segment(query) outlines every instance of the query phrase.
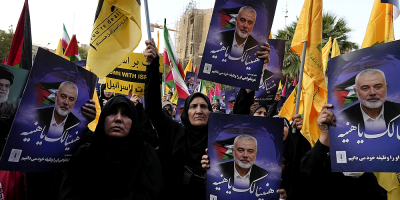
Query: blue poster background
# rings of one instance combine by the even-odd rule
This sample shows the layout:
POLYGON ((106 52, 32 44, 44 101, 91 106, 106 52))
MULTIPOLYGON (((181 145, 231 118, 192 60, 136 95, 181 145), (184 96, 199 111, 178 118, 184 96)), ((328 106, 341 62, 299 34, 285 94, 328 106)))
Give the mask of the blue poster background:
POLYGON ((176 112, 175 117, 175 121, 179 122, 180 124, 181 122, 181 114, 183 111, 185 104, 185 100, 187 99, 178 98, 176 112))
MULTIPOLYGON (((60 169, 65 163, 69 161, 78 146, 81 144, 84 132, 86 132, 88 123, 87 119, 82 115, 81 108, 87 101, 93 97, 96 78, 94 74, 86 70, 63 58, 43 49, 39 48, 35 62, 33 66, 18 110, 5 148, 0 163, 0 170, 33 172, 46 171, 54 171, 60 169), (39 120, 37 114, 42 109, 54 107, 54 104, 41 106, 39 99, 42 90, 41 86, 48 87, 44 90, 51 91, 57 90, 60 83, 66 81, 71 81, 78 87, 78 98, 67 119, 73 115, 79 120, 79 124, 71 127, 69 131, 63 133, 63 136, 59 140, 50 142, 45 132, 42 138, 44 128, 37 124, 39 120)), ((51 119, 51 114, 48 119, 51 119)))
MULTIPOLYGON (((377 137, 374 139, 366 138, 366 134, 377 136, 381 133, 368 130, 365 131, 359 128, 358 124, 350 121, 355 119, 348 119, 343 112, 353 106, 359 106, 359 102, 357 98, 352 98, 357 101, 351 103, 347 103, 351 98, 351 90, 354 86, 355 82, 355 78, 358 73, 369 68, 374 68, 383 71, 386 77, 387 87, 387 92, 386 101, 394 102, 396 104, 400 103, 400 89, 398 85, 398 75, 400 72, 400 41, 392 42, 378 45, 345 54, 331 59, 328 64, 328 102, 334 105, 332 111, 336 118, 336 127, 329 127, 330 152, 332 167, 332 171, 337 172, 400 172, 400 136, 398 132, 398 126, 400 123, 400 118, 395 119, 392 123, 386 124, 389 131, 384 132, 382 136, 377 137)), ((395 108, 384 107, 384 112, 389 112, 395 108)), ((400 112, 396 114, 400 115, 400 112)))
POLYGON ((240 0, 218 0, 215 4, 209 30, 199 71, 198 77, 205 80, 254 90, 258 90, 264 60, 259 58, 255 51, 262 51, 261 47, 268 39, 274 17, 277 0, 250 0, 246 1, 240 0), (245 49, 242 56, 239 55, 231 56, 239 59, 230 58, 230 45, 228 41, 233 40, 234 31, 237 28, 233 27, 235 23, 229 25, 228 21, 231 22, 237 14, 239 9, 244 6, 250 6, 256 11, 257 15, 253 30, 248 37, 247 41, 251 42, 250 35, 259 44, 254 48, 245 49))
POLYGON ((285 51, 285 44, 286 40, 271 39, 267 40, 270 45, 271 49, 270 57, 270 61, 263 70, 263 77, 261 81, 260 80, 259 90, 255 92, 256 101, 263 105, 268 105, 272 103, 274 99, 278 89, 282 73, 283 60, 285 51))
POLYGON ((265 200, 271 199, 279 199, 279 195, 275 192, 280 188, 281 181, 283 144, 283 127, 279 124, 283 124, 283 119, 276 118, 258 117, 243 115, 223 115, 214 113, 210 113, 209 123, 208 150, 208 154, 210 161, 210 168, 207 172, 207 199, 226 199, 235 200, 252 199, 257 200, 261 198, 265 200), (234 160, 234 158, 220 162, 217 151, 218 151, 217 144, 221 144, 220 141, 225 141, 230 140, 242 134, 247 134, 256 138, 258 145, 258 152, 254 164, 262 168, 268 172, 268 175, 260 180, 253 182, 253 187, 245 191, 239 192, 227 182, 223 181, 224 178, 229 179, 229 177, 222 176, 219 164, 230 162, 234 160))
POLYGON ((225 91, 225 110, 226 114, 229 114, 232 109, 238 93, 240 89, 240 88, 236 87, 238 88, 231 89, 227 89, 223 90, 225 91))

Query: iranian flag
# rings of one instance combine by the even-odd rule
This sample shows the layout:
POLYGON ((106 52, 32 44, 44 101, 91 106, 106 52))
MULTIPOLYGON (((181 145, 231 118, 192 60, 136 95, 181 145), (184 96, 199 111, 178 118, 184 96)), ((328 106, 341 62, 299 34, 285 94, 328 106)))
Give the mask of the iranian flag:
POLYGON ((71 40, 66 49, 64 54, 66 58, 68 57, 70 61, 80 61, 79 50, 78 51, 78 46, 76 38, 76 34, 75 36, 74 34, 71 40))
POLYGON ((221 94, 221 89, 218 83, 216 83, 214 95, 212 103, 213 101, 214 103, 217 98, 219 100, 221 95, 220 92, 221 94))
POLYGON ((62 46, 65 51, 67 47, 70 42, 70 38, 68 34, 64 24, 63 25, 62 43, 62 46))
POLYGON ((199 92, 205 94, 203 95, 207 95, 207 89, 206 91, 205 81, 203 80, 201 80, 199 90, 199 92))
POLYGON ((171 66, 171 69, 176 88, 179 99, 180 98, 186 99, 190 94, 189 95, 188 89, 184 81, 185 76, 184 71, 181 65, 175 49, 173 45, 172 40, 169 34, 166 24, 166 19, 164 22, 164 38, 166 50, 165 48, 164 53, 164 63, 171 66))

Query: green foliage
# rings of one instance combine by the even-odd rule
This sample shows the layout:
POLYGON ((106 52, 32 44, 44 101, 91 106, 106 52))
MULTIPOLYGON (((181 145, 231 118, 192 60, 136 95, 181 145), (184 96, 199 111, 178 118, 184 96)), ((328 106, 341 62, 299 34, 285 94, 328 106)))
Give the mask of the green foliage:
MULTIPOLYGON (((358 44, 348 41, 348 34, 353 30, 347 26, 347 22, 344 17, 339 17, 335 14, 331 12, 324 12, 323 14, 322 47, 327 43, 330 37, 332 37, 332 42, 336 38, 342 55, 343 54, 352 50, 355 50, 359 48, 358 44)), ((299 70, 301 63, 301 58, 296 54, 290 50, 291 43, 296 29, 298 19, 294 22, 293 22, 284 28, 279 30, 275 36, 276 39, 282 39, 286 40, 284 61, 283 62, 283 68, 281 80, 283 86, 285 82, 286 76, 288 74, 288 82, 293 82, 294 78, 299 76, 299 70)))
POLYGON ((88 52, 84 49, 78 46, 78 50, 81 60, 87 60, 87 58, 88 52))
POLYGON ((4 57, 8 57, 9 52, 11 45, 14 34, 13 26, 11 24, 9 28, 7 31, 1 30, 0 31, 0 61, 4 59, 4 57))

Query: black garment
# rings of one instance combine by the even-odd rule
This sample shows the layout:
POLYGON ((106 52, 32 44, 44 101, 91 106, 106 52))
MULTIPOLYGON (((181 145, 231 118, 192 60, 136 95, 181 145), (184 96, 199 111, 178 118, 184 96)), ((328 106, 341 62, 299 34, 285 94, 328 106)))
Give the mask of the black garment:
POLYGON ((100 89, 100 93, 99 100, 100 106, 102 109, 104 105, 103 104, 103 100, 107 100, 107 101, 112 98, 114 97, 114 93, 111 97, 105 97, 104 90, 106 90, 106 84, 102 84, 100 89))
MULTIPOLYGON (((247 93, 246 89, 242 88, 241 88, 236 98, 232 112, 234 114, 250 115, 250 108, 251 106, 254 102, 255 91, 251 91, 250 93, 247 93)), ((267 117, 271 117, 277 114, 277 104, 279 103, 274 100, 274 102, 270 105, 266 105, 267 107, 267 117)))
POLYGON ((154 129, 150 120, 147 116, 144 110, 143 105, 142 103, 138 102, 136 106, 136 109, 138 113, 139 119, 141 125, 142 131, 143 140, 147 143, 148 143, 154 148, 158 147, 159 146, 158 142, 159 140, 158 135, 155 129, 154 129))
MULTIPOLYGON (((37 114, 38 125, 44 128, 44 133, 47 134, 50 126, 51 120, 53 116, 53 111, 56 112, 54 107, 51 107, 47 108, 36 110, 37 114)), ((72 112, 70 112, 64 125, 63 134, 63 136, 66 132, 79 125, 80 121, 72 112)))
MULTIPOLYGON (((288 131, 288 135, 285 141, 284 140, 283 156, 286 160, 286 165, 285 169, 282 174, 281 188, 286 190, 287 196, 287 200, 305 199, 306 195, 305 191, 308 186, 307 181, 308 181, 307 176, 301 172, 300 165, 301 167, 301 160, 305 155, 311 148, 311 146, 307 139, 301 134, 300 130, 297 130, 296 133, 292 133, 292 127, 290 126, 288 131)), ((283 119, 288 123, 287 118, 283 119)))
MULTIPOLYGON (((222 32, 221 34, 221 38, 223 42, 223 46, 228 49, 227 53, 230 54, 232 48, 235 32, 235 30, 231 30, 231 31, 222 32)), ((244 53, 248 50, 257 46, 258 46, 258 42, 250 35, 249 35, 245 44, 243 52, 244 53)), ((249 54, 250 56, 250 53, 249 54)))
POLYGON ((158 58, 156 58, 151 65, 147 66, 146 71, 147 77, 145 85, 145 110, 159 135, 159 148, 157 151, 162 167, 164 180, 166 180, 166 194, 162 196, 166 199, 205 199, 206 195, 205 184, 205 177, 206 171, 201 166, 201 158, 205 153, 205 149, 207 148, 208 130, 207 126, 200 129, 195 127, 190 124, 188 116, 188 110, 190 102, 196 97, 200 97, 204 98, 208 105, 208 110, 212 112, 210 101, 206 96, 200 93, 195 93, 191 95, 186 99, 184 109, 181 116, 182 125, 180 124, 162 112, 161 100, 159 65, 158 58))
POLYGON ((161 172, 160 164, 155 151, 152 147, 144 142, 141 135, 141 129, 135 106, 129 99, 121 95, 117 95, 106 103, 100 116, 98 124, 91 143, 82 145, 71 160, 69 167, 64 172, 59 199, 160 199, 159 195, 163 187, 163 180, 161 172), (107 136, 104 129, 105 123, 105 118, 110 114, 110 110, 118 104, 125 104, 129 109, 128 115, 132 122, 129 134, 125 137, 121 138, 112 138, 107 136))
MULTIPOLYGON (((342 112, 346 118, 350 121, 351 125, 358 126, 356 125, 360 124, 360 128, 361 130, 365 130, 364 122, 362 113, 360 105, 360 103, 358 103, 342 111, 342 112)), ((384 106, 384 118, 387 126, 390 121, 394 118, 400 115, 400 104, 388 101, 385 101, 384 106)))
POLYGON ((345 176, 340 172, 331 172, 331 165, 329 153, 329 147, 325 146, 318 140, 315 146, 305 155, 301 161, 301 171, 306 174, 308 180, 306 190, 304 192, 309 196, 301 199, 320 200, 318 199, 335 200, 339 199, 344 200, 364 199, 379 200, 387 200, 387 191, 385 190, 378 184, 377 179, 373 173, 365 173, 358 178, 356 178, 345 176))
MULTIPOLYGON (((232 162, 227 162, 219 165, 221 171, 224 177, 224 178, 228 179, 231 178, 230 182, 233 186, 234 180, 234 161, 230 161, 232 162)), ((255 180, 256 180, 268 174, 268 171, 254 164, 251 169, 250 176, 250 184, 255 180)))

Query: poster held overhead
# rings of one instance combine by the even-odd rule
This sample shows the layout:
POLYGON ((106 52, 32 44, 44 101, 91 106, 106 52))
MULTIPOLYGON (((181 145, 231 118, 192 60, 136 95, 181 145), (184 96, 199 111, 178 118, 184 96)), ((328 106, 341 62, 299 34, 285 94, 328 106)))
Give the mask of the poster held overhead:
POLYGON ((258 57, 257 51, 263 51, 261 47, 268 39, 274 16, 277 0, 258 0, 248 1, 241 3, 231 0, 226 1, 216 1, 205 46, 199 73, 199 78, 210 81, 228 85, 246 88, 254 90, 258 90, 259 83, 261 76, 264 60, 258 57))

